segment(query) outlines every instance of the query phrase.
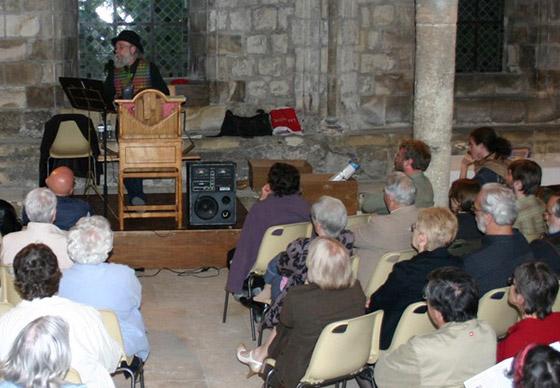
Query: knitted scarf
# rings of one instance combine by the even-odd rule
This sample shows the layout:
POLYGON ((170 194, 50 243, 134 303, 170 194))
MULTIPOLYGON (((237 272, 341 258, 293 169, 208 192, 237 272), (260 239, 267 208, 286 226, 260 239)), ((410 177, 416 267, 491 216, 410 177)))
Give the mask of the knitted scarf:
POLYGON ((123 94, 123 89, 127 87, 132 82, 134 90, 134 94, 136 94, 140 91, 151 87, 150 70, 149 62, 143 59, 139 59, 136 63, 136 72, 132 71, 131 67, 126 66, 121 68, 114 68, 114 83, 116 94, 115 93, 116 98, 122 98, 123 94))

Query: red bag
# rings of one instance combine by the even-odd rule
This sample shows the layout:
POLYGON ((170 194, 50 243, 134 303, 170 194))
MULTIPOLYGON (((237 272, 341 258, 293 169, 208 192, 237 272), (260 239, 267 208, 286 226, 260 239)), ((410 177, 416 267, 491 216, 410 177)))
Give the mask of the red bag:
POLYGON ((292 108, 282 108, 280 109, 271 110, 270 113, 271 124, 273 129, 273 134, 277 135, 294 134, 302 134, 302 129, 296 114, 295 110, 292 108))

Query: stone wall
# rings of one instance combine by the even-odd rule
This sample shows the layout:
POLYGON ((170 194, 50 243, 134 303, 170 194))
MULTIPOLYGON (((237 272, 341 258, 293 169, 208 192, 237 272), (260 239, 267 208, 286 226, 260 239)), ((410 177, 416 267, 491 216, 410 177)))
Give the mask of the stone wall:
POLYGON ((36 184, 38 174, 39 144, 44 122, 64 104, 63 92, 58 85, 58 77, 64 75, 75 75, 77 71, 77 0, 2 0, 0 11, 0 185, 4 188, 21 188, 36 184))
POLYGON ((511 0, 505 2, 506 9, 504 65, 506 70, 501 73, 475 74, 460 74, 456 76, 455 122, 459 125, 475 125, 483 123, 514 124, 531 124, 547 122, 558 122, 560 115, 560 2, 552 0, 539 1, 531 0, 511 0))

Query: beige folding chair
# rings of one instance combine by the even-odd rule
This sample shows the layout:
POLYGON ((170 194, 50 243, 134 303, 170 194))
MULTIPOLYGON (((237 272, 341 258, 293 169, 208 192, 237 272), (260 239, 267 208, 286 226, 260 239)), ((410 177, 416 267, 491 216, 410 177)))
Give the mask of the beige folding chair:
POLYGON ((347 221, 346 229, 350 230, 354 232, 357 228, 367 223, 369 218, 372 214, 360 214, 358 215, 354 215, 348 216, 347 221))
POLYGON ((387 351, 389 352, 396 349, 401 345, 405 343, 411 338, 417 335, 427 334, 436 330, 436 328, 431 321, 428 315, 426 302, 416 302, 408 306, 403 313, 395 330, 390 346, 387 351))
MULTIPOLYGON (((374 326, 382 313, 376 312, 370 314, 351 319, 331 323, 324 328, 316 344, 308 367, 297 387, 312 386, 321 386, 347 380, 355 376, 366 367, 370 355, 374 326)), ((267 376, 265 387, 269 387, 274 368, 267 376)))
MULTIPOLYGON (((298 223, 279 225, 269 227, 264 233, 257 255, 257 259, 250 272, 248 279, 249 299, 253 296, 251 293, 253 282, 256 276, 261 276, 265 274, 269 262, 279 253, 285 250, 290 243, 298 238, 306 237, 309 224, 309 222, 298 223)), ((222 322, 226 323, 229 293, 226 289, 224 303, 223 318, 222 322)), ((250 312, 252 339, 256 340, 255 327, 253 317, 253 310, 249 308, 250 312)))
POLYGON ((88 168, 85 186, 84 187, 84 194, 87 193, 88 188, 92 188, 97 191, 95 184, 97 175, 96 168, 96 164, 91 146, 93 128, 89 127, 89 135, 90 139, 85 138, 80 129, 76 121, 72 120, 66 120, 60 122, 57 134, 50 148, 47 163, 47 177, 49 174, 50 159, 75 159, 88 158, 88 168))
POLYGON ((351 258, 352 263, 351 264, 352 268, 352 272, 355 279, 357 279, 358 270, 359 270, 360 257, 357 255, 353 255, 351 258))
MULTIPOLYGON (((127 356, 124 349, 124 343, 120 326, 117 315, 112 310, 100 309, 99 312, 104 325, 109 334, 119 345, 122 351, 121 365, 116 370, 113 374, 120 373, 126 373, 131 379, 131 388, 135 387, 137 381, 135 373, 128 367, 132 362, 134 356, 127 356), (122 365, 123 361, 126 365, 122 365)), ((141 388, 144 388, 144 363, 141 362, 137 373, 141 388)))
POLYGON ((9 303, 15 306, 22 300, 19 294, 16 290, 14 285, 14 281, 13 270, 12 266, 6 265, 0 265, 0 284, 2 285, 1 289, 1 296, 0 301, 9 303))
POLYGON ((556 297, 555 302, 552 308, 553 312, 560 312, 560 292, 558 292, 556 297))
POLYGON ((480 300, 478 311, 478 319, 488 322, 492 326, 498 338, 504 336, 511 325, 518 321, 519 317, 517 310, 508 303, 509 286, 488 291, 480 300))
POLYGON ((80 375, 75 369, 71 368, 70 368, 67 373, 64 380, 66 382, 74 384, 82 384, 81 376, 80 375))
POLYGON ((394 264, 401 261, 408 260, 415 256, 418 253, 414 250, 410 249, 396 252, 389 252, 383 255, 380 259, 374 270, 367 286, 365 294, 368 299, 377 289, 383 285, 392 271, 394 264))
POLYGON ((13 305, 9 303, 5 302, 0 302, 0 316, 1 316, 7 312, 12 308, 13 308, 13 305))
POLYGON ((374 316, 372 337, 372 341, 369 358, 367 364, 375 364, 380 354, 380 342, 381 326, 384 313, 383 310, 379 310, 370 314, 374 316))

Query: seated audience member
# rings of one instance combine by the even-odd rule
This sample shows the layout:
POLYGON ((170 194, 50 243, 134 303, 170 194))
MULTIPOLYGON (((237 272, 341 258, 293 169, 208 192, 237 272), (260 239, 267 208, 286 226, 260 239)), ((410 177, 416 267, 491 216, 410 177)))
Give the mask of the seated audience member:
POLYGON ((510 374, 513 379, 513 388, 556 388, 560 386, 560 352, 546 345, 529 344, 518 353, 513 362, 510 374))
MULTIPOLYGON (((272 387, 295 387, 306 371, 317 340, 325 326, 339 320, 352 318, 362 315, 365 298, 358 281, 353 277, 350 258, 346 249, 336 240, 324 237, 318 237, 310 245, 307 259, 308 275, 308 284, 292 287, 286 297, 277 328, 277 334, 269 348, 269 356, 277 361, 272 383, 272 387)), ((257 372, 262 368, 262 363, 253 359, 253 352, 247 352, 241 345, 237 352, 238 359, 249 366, 253 372, 257 372)))
POLYGON ((380 387, 431 387, 429 388, 462 386, 465 380, 495 364, 496 334, 487 323, 476 319, 480 294, 472 277, 463 271, 455 268, 441 268, 430 273, 425 292, 429 316, 438 329, 433 333, 415 336, 395 350, 381 355, 375 366, 374 373, 375 382, 380 387))
MULTIPOLYGON (((428 178, 424 173, 431 161, 431 152, 429 146, 419 140, 408 139, 400 143, 398 150, 394 157, 394 170, 403 172, 412 179, 416 188, 416 198, 415 203, 416 207, 421 208, 429 207, 433 206, 433 190, 432 185, 428 178)), ((362 205, 362 211, 367 213, 388 214, 388 210, 385 205, 383 193, 382 192, 365 195, 362 205)))
POLYGON ((4 236, 8 234, 14 232, 19 231, 23 228, 19 219, 18 219, 16 211, 12 204, 4 200, 0 200, 0 236, 4 236))
POLYGON ((384 310, 380 345, 381 349, 387 349, 390 345, 394 332, 403 312, 409 304, 422 300, 428 274, 435 269, 447 266, 462 267, 462 262, 460 258, 452 256, 448 252, 447 247, 455 237, 457 230, 457 221, 455 217, 448 209, 440 208, 428 208, 419 210, 417 222, 413 225, 412 245, 419 253, 411 259, 396 263, 386 282, 376 291, 371 295, 367 313, 379 310, 384 310))
POLYGON ((458 179, 452 183, 449 193, 449 208, 455 215, 458 221, 458 229, 456 239, 466 240, 481 239, 483 235, 477 227, 476 220, 474 213, 474 206, 476 198, 481 189, 481 185, 477 181, 469 179, 458 179))
POLYGON ((515 306, 521 315, 522 319, 509 328, 506 337, 498 343, 497 358, 498 362, 513 356, 524 347, 530 343, 547 344, 560 340, 560 313, 552 312, 552 307, 555 301, 559 288, 558 279, 546 264, 541 262, 529 262, 521 265, 515 269, 512 284, 509 290, 508 300, 511 305, 515 306))
POLYGON ((384 197, 387 208, 391 213, 387 215, 372 215, 366 224, 358 228, 355 232, 355 254, 360 257, 358 276, 362 287, 366 287, 381 256, 388 252, 410 249, 411 236, 410 225, 417 220, 418 210, 414 204, 416 191, 413 181, 405 174, 401 172, 393 172, 388 175, 384 190, 384 197))
POLYGON ((520 232, 512 227, 517 215, 514 193, 509 188, 497 183, 491 183, 483 186, 476 199, 474 209, 479 230, 485 234, 482 239, 482 247, 470 253, 464 257, 465 270, 473 276, 477 282, 482 295, 493 289, 506 286, 509 278, 517 266, 526 261, 533 259, 533 255, 526 239, 520 232))
POLYGON ((42 243, 48 246, 55 254, 61 271, 71 267, 73 263, 69 258, 67 252, 67 232, 61 230, 53 224, 56 217, 56 211, 57 199, 54 193, 50 189, 44 188, 38 188, 29 192, 25 197, 24 204, 30 221, 26 229, 18 232, 11 233, 3 238, 0 254, 0 260, 2 264, 11 265, 16 254, 23 248, 29 244, 34 243, 42 243))
POLYGON ((105 328, 98 312, 91 307, 79 304, 55 295, 58 291, 61 276, 56 257, 50 248, 43 244, 30 244, 20 251, 16 256, 13 263, 16 289, 22 297, 23 301, 0 317, 0 332, 2 336, 0 343, 0 358, 5 360, 18 335, 28 323, 40 317, 48 315, 59 316, 68 323, 70 330, 71 367, 80 374, 82 382, 89 387, 114 387, 110 375, 115 369, 122 354, 119 345, 110 337, 105 328))
POLYGON ((48 388, 54 387, 69 388, 85 388, 85 385, 64 384, 64 379, 70 367, 71 355, 69 341, 69 326, 62 318, 54 316, 45 316, 36 319, 26 325, 16 338, 8 354, 6 361, 0 365, 0 379, 4 379, 0 384, 0 388, 12 388, 25 387, 48 388))
POLYGON ((68 245, 68 254, 75 264, 64 272, 59 289, 59 296, 99 309, 108 309, 114 311, 117 315, 122 333, 125 351, 129 357, 135 355, 146 361, 149 351, 149 345, 143 320, 140 310, 142 296, 141 287, 133 269, 125 265, 106 262, 113 247, 113 234, 109 222, 102 216, 83 217, 69 232, 68 245))
POLYGON ((461 163, 460 178, 463 179, 467 177, 467 173, 470 166, 474 166, 475 176, 472 178, 477 181, 482 185, 489 183, 505 183, 507 175, 508 158, 511 154, 511 144, 507 139, 498 136, 493 128, 487 127, 481 127, 474 130, 470 133, 468 144, 468 151, 461 163))
POLYGON ((481 233, 476 224, 476 219, 474 213, 474 204, 481 187, 477 181, 470 179, 459 179, 453 182, 449 191, 449 207, 458 219, 458 229, 456 239, 449 248, 450 253, 458 256, 462 256, 476 249, 480 248, 483 234, 481 233))
MULTIPOLYGON (((306 263, 310 244, 315 239, 305 238, 300 238, 289 244, 286 250, 278 255, 269 265, 265 279, 268 283, 272 282, 272 288, 276 289, 267 295, 262 296, 270 285, 265 286, 265 290, 252 300, 263 302, 265 297, 272 298, 271 306, 266 312, 263 323, 264 327, 273 328, 271 332, 264 343, 253 350, 251 354, 254 359, 262 362, 268 353, 268 348, 276 335, 276 329, 282 309, 286 295, 293 286, 302 285, 307 279, 308 269, 306 263)), ((315 232, 318 237, 327 237, 337 240, 346 248, 350 255, 352 254, 353 240, 353 233, 345 228, 347 221, 347 215, 345 206, 339 199, 323 195, 311 208, 311 216, 315 232)))
POLYGON ((263 188, 259 202, 253 205, 246 216, 240 236, 232 259, 226 287, 227 291, 237 294, 242 294, 244 282, 256 260, 259 247, 265 231, 271 226, 309 221, 309 213, 310 207, 300 194, 300 178, 299 171, 291 165, 283 163, 275 163, 270 169, 268 175, 268 182, 263 188))
MULTIPOLYGON (((56 217, 54 224, 62 230, 69 230, 80 218, 93 214, 91 207, 88 203, 80 199, 72 197, 74 189, 74 173, 69 167, 61 166, 52 171, 46 181, 47 187, 57 196, 56 217)), ((24 207, 22 214, 23 223, 27 224, 29 221, 24 207)))
POLYGON ((534 240, 530 244, 534 257, 548 264, 549 266, 557 275, 560 274, 560 196, 551 196, 548 201, 544 215, 545 221, 547 225, 548 231, 542 238, 534 240))
POLYGON ((536 163, 530 160, 524 159, 520 159, 510 163, 508 170, 507 183, 513 190, 516 197, 516 203, 518 211, 518 215, 513 227, 518 229, 526 238, 529 242, 539 237, 546 231, 543 216, 545 208, 543 201, 534 195, 540 186, 542 173, 541 167, 536 163))

